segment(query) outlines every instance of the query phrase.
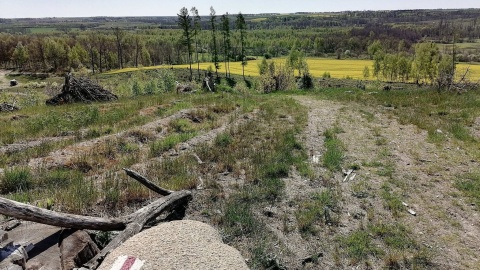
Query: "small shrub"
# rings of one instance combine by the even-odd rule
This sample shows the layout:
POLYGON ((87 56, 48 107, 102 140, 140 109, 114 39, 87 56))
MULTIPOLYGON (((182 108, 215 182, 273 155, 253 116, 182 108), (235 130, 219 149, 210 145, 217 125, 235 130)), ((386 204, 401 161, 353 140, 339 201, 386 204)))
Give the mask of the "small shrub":
POLYGON ((322 78, 331 78, 331 74, 329 72, 325 71, 322 76, 322 78))
POLYGON ((0 183, 0 192, 3 194, 20 191, 25 191, 30 189, 33 185, 33 181, 31 173, 29 169, 20 167, 21 168, 15 168, 8 170, 6 170, 2 180, 0 183))
POLYGON ((157 91, 157 85, 154 81, 150 81, 145 87, 144 89, 144 93, 147 95, 152 95, 156 93, 157 93, 158 89, 157 91))
POLYGON ((132 95, 134 96, 138 96, 142 94, 142 90, 140 84, 136 81, 134 81, 132 88, 132 95))

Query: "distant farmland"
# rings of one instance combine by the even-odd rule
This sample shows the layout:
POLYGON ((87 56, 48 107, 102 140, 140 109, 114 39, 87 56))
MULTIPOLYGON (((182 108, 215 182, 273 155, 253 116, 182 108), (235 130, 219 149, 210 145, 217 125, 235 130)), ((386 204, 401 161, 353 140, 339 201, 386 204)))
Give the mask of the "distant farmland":
MULTIPOLYGON (((366 65, 370 70, 370 79, 374 79, 372 69, 373 61, 369 60, 362 60, 348 59, 342 60, 323 58, 308 58, 307 62, 309 66, 310 73, 315 77, 322 77, 326 71, 331 75, 332 78, 342 78, 363 79, 363 71, 366 65)), ((457 66, 457 70, 462 74, 469 67, 469 80, 476 81, 480 80, 480 66, 478 63, 472 64, 459 63, 457 66)), ((154 66, 139 68, 127 68, 120 70, 115 70, 108 73, 111 74, 141 70, 164 68, 189 68, 189 65, 176 65, 172 66, 166 65, 154 66)), ((245 76, 258 76, 258 65, 262 60, 250 60, 245 68, 245 76)), ((230 62, 230 72, 233 74, 242 75, 242 67, 240 62, 230 62)), ((214 66, 213 63, 207 62, 209 63, 200 63, 200 69, 205 70, 214 66)), ((285 64, 285 58, 277 58, 267 61, 274 61, 279 64, 285 64)), ((222 62, 219 70, 218 71, 220 74, 225 73, 224 63, 222 62)), ((191 65, 194 70, 198 69, 196 63, 191 65)))

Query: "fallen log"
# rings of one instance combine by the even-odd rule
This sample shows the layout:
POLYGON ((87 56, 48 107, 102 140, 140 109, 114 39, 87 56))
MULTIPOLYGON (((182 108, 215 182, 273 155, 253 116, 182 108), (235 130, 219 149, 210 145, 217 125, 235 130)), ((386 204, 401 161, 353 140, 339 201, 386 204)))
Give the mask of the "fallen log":
POLYGON ((187 204, 191 197, 191 192, 186 190, 174 192, 161 188, 157 186, 146 178, 131 170, 125 169, 128 175, 135 179, 150 189, 167 196, 160 198, 131 214, 117 218, 104 218, 61 213, 14 201, 0 197, 0 214, 16 218, 54 226, 78 229, 85 229, 107 231, 122 230, 104 249, 88 262, 84 265, 82 269, 96 269, 107 255, 114 249, 133 236, 141 231, 148 222, 154 220, 166 211, 171 211, 178 208, 183 205, 187 204))
POLYGON ((24 220, 60 227, 80 229, 100 230, 104 231, 121 230, 125 229, 125 222, 120 219, 109 219, 96 217, 76 215, 57 212, 22 203, 3 198, 0 197, 0 214, 24 220))

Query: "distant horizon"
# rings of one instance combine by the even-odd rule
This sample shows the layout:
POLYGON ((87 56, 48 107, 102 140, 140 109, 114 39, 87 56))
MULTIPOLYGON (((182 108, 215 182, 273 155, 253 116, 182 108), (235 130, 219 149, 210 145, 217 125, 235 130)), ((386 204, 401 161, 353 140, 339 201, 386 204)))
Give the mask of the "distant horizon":
MULTIPOLYGON (((381 12, 386 11, 414 11, 437 10, 446 10, 444 11, 453 10, 459 10, 480 9, 480 8, 433 8, 427 9, 423 8, 419 9, 393 9, 371 10, 352 10, 330 11, 301 11, 285 13, 286 12, 272 12, 252 13, 248 13, 240 12, 244 15, 257 15, 259 16, 264 15, 281 14, 279 15, 300 14, 310 14, 333 13, 356 12, 381 12)), ((39 17, 16 17, 14 18, 0 17, 0 19, 9 19, 13 20, 18 19, 39 19, 72 18, 119 18, 152 17, 177 17, 177 14, 173 15, 128 15, 124 16, 108 15, 84 16, 73 16, 65 17, 61 16, 39 17)), ((200 14, 201 17, 205 17, 210 16, 209 14, 200 14)), ((230 13, 228 14, 234 16, 239 13, 230 13)), ((217 13, 217 16, 223 14, 217 13)))
POLYGON ((372 0, 355 1, 351 0, 339 0, 332 2, 305 0, 293 3, 289 0, 270 0, 256 1, 246 0, 239 2, 228 2, 220 0, 184 0, 176 2, 153 0, 138 0, 134 1, 124 0, 109 1, 105 0, 86 0, 79 2, 60 0, 0 0, 0 18, 4 19, 53 18, 78 18, 101 17, 175 17, 182 7, 190 8, 196 6, 201 16, 209 16, 211 5, 219 16, 226 13, 235 14, 239 13, 256 15, 265 14, 325 13, 327 12, 370 11, 421 10, 445 10, 480 9, 480 1, 466 0, 453 1, 447 0, 438 0, 433 3, 429 0, 382 1, 372 0))

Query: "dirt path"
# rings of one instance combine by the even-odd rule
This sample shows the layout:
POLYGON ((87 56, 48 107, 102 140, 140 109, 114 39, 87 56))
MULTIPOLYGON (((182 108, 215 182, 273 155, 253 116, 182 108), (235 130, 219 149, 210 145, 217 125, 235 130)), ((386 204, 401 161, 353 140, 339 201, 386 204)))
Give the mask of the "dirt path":
MULTIPOLYGON (((335 181, 341 185, 342 195, 340 225, 335 234, 345 234, 356 230, 367 222, 366 218, 354 218, 359 216, 366 217, 373 208, 375 222, 391 222, 395 220, 403 224, 411 230, 418 244, 432 251, 434 267, 441 269, 476 269, 480 267, 478 255, 480 248, 480 221, 477 212, 459 196, 459 192, 452 185, 457 177, 479 166, 478 162, 471 159, 465 151, 447 142, 442 148, 427 142, 427 133, 411 125, 401 125, 381 107, 365 107, 355 104, 344 105, 330 101, 312 99, 308 97, 295 97, 299 102, 309 108, 309 119, 305 134, 305 144, 312 156, 323 154, 323 132, 334 125, 344 131, 338 135, 345 147, 344 167, 356 164, 360 167, 353 181, 344 182, 342 173, 334 173, 335 181), (381 194, 384 184, 388 184, 417 215, 413 216, 404 211, 397 217, 392 217, 392 213, 385 209, 381 194), (370 195, 365 200, 352 196, 354 189, 365 185, 370 195), (387 169, 390 173, 380 172, 387 169)), ((286 182, 289 197, 304 196, 303 192, 291 192, 291 190, 307 190, 308 186, 294 178, 286 182)), ((333 260, 329 246, 325 245, 325 256, 320 264, 324 267, 332 267, 333 260)), ((325 175, 324 169, 314 164, 314 168, 319 175, 325 175)), ((383 265, 381 261, 374 264, 383 265)), ((316 188, 310 188, 311 193, 316 188)))

